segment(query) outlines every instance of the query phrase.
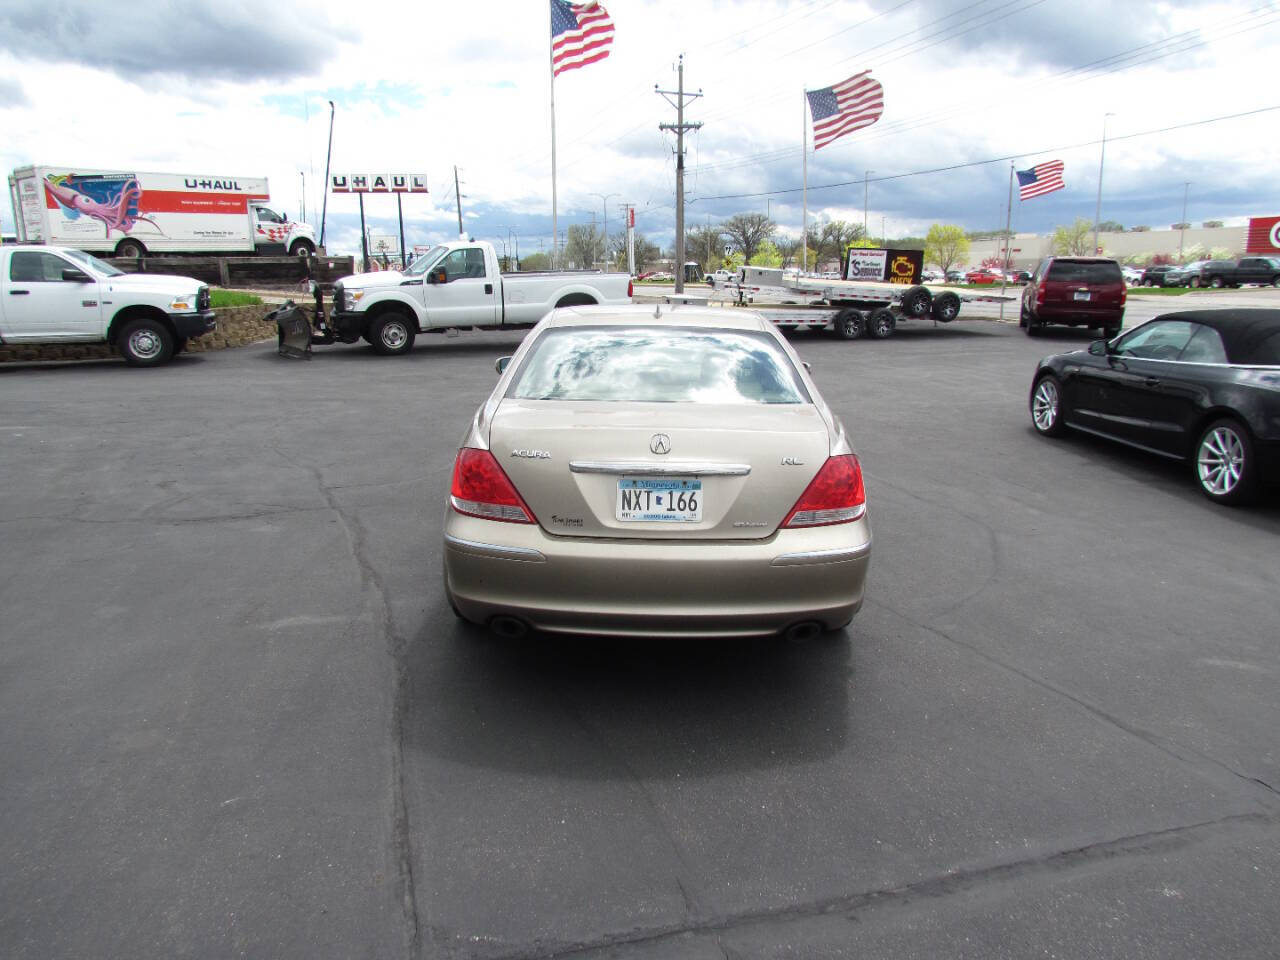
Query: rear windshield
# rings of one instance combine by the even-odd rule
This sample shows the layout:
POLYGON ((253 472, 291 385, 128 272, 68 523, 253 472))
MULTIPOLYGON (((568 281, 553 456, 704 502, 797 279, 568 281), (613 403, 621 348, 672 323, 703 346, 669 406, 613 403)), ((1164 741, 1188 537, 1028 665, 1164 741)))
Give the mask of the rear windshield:
POLYGON ((513 398, 587 401, 674 402, 716 404, 800 404, 810 400, 792 362, 767 333, 689 328, 619 327, 564 327, 545 330, 517 372, 506 395, 513 398))
POLYGON ((1115 262, 1096 262, 1061 260, 1056 260, 1051 265, 1047 278, 1048 280, 1095 284, 1120 283, 1124 281, 1119 267, 1115 262))

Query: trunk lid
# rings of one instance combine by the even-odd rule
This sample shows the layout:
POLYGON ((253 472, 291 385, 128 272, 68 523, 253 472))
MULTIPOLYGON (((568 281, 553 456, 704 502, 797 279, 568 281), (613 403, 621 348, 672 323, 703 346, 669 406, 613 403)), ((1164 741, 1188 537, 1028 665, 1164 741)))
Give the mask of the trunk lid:
MULTIPOLYGON (((812 404, 730 405, 670 403, 636 404, 505 399, 494 414, 489 437, 491 451, 548 534, 570 536, 639 539, 756 539, 771 536, 830 454, 829 428, 812 404), (665 498, 668 483, 674 495, 695 493, 701 518, 691 521, 619 519, 620 485, 665 498)), ((673 502, 645 506, 652 511, 671 510, 673 502)))

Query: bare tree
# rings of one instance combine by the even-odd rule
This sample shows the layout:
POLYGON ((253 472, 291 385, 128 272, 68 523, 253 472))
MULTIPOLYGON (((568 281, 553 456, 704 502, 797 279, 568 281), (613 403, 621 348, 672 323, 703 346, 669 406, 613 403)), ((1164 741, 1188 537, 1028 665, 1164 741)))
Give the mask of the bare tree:
POLYGON ((783 235, 774 240, 774 245, 781 256, 783 269, 795 265, 798 256, 801 248, 800 238, 783 235))
POLYGON ((566 260, 580 268, 586 269, 590 268, 603 259, 605 254, 605 239, 601 231, 593 224, 582 224, 568 226, 564 255, 566 260))
POLYGON ((708 225, 687 231, 685 247, 686 255, 689 259, 698 261, 704 272, 710 271, 720 261, 722 253, 721 245, 723 234, 719 226, 708 225))
POLYGON ((750 261, 763 241, 771 238, 777 228, 776 224, 766 215, 755 213, 744 213, 732 216, 723 223, 720 229, 734 248, 742 253, 746 261, 750 261))
POLYGON ((864 230, 860 224, 837 220, 811 227, 808 234, 808 247, 814 251, 815 259, 818 263, 843 260, 844 252, 849 245, 857 243, 864 238, 864 230))

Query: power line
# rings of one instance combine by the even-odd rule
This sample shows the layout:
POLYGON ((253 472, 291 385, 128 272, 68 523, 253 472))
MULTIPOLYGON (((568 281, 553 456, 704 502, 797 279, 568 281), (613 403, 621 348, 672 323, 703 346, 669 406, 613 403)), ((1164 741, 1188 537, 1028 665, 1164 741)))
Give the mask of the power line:
MULTIPOLYGON (((976 161, 972 161, 905 173, 872 178, 868 182, 885 182, 1014 160, 1018 158, 1081 148, 1100 144, 1101 140, 1096 139, 1073 144, 1054 146, 976 161)), ((1107 141, 1112 143, 1224 121, 1252 116, 1280 109, 1280 104, 1234 114, 1224 115, 1121 136, 1109 136, 1107 141)), ((693 198, 689 201, 755 198, 802 192, 801 187, 769 191, 693 198)), ((864 178, 821 185, 809 185, 807 189, 812 191, 863 184, 864 178)))

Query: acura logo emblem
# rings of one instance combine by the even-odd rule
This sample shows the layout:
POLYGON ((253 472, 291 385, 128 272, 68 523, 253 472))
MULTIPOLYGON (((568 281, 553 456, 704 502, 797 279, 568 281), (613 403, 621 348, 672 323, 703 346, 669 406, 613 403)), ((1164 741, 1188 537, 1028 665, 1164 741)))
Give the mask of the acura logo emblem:
POLYGON ((653 454, 663 455, 669 453, 671 446, 669 436, 664 434, 656 434, 652 436, 650 443, 650 449, 653 454))

